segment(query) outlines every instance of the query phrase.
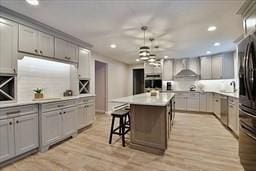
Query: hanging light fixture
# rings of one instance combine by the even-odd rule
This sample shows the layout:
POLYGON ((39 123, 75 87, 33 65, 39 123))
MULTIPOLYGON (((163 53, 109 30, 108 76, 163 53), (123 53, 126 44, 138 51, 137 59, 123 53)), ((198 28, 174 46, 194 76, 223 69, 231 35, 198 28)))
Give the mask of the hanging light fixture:
POLYGON ((145 33, 148 28, 147 26, 143 26, 142 25, 141 30, 144 31, 144 46, 141 46, 139 49, 139 55, 140 59, 144 61, 149 59, 150 52, 150 48, 149 47, 145 45, 146 38, 145 33))
POLYGON ((153 54, 153 41, 156 39, 153 38, 148 39, 150 40, 151 44, 151 52, 149 56, 148 62, 152 65, 156 60, 156 56, 157 55, 153 54))

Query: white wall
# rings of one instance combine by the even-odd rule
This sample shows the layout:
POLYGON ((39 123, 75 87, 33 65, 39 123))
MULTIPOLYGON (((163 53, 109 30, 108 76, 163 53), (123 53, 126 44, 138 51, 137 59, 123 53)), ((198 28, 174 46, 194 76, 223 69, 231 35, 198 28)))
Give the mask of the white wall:
POLYGON ((96 100, 95 98, 96 103, 95 104, 96 112, 100 112, 102 113, 106 112, 106 74, 107 70, 106 65, 105 63, 100 62, 96 61, 98 62, 95 62, 95 88, 96 100))
POLYGON ((55 97, 59 97, 63 96, 63 92, 68 89, 70 89, 70 65, 62 63, 35 58, 29 57, 24 57, 22 60, 18 60, 18 79, 17 83, 18 95, 18 101, 23 101, 32 100, 34 95, 33 90, 37 88, 42 88, 45 96, 47 98, 55 97))
POLYGON ((104 56, 94 52, 92 52, 91 69, 91 93, 95 93, 95 60, 103 62, 107 64, 107 96, 108 102, 107 111, 111 111, 113 107, 118 104, 112 103, 111 102, 112 99, 123 97, 128 95, 128 84, 129 82, 127 78, 128 78, 129 74, 129 68, 127 64, 105 57, 104 56))

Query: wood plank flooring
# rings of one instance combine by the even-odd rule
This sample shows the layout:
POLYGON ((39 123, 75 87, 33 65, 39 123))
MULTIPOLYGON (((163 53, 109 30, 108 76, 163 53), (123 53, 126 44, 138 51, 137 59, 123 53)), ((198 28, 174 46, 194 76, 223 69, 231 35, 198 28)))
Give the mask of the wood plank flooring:
POLYGON ((61 171, 65 170, 84 171, 232 171, 243 171, 238 155, 238 142, 219 122, 214 116, 210 115, 189 114, 177 113, 169 142, 169 146, 164 156, 160 156, 146 153, 131 149, 128 147, 123 148, 119 139, 115 137, 112 145, 108 145, 108 140, 111 117, 101 114, 97 114, 97 121, 92 127, 79 134, 76 138, 68 140, 45 153, 38 153, 17 162, 4 168, 3 171, 61 171))

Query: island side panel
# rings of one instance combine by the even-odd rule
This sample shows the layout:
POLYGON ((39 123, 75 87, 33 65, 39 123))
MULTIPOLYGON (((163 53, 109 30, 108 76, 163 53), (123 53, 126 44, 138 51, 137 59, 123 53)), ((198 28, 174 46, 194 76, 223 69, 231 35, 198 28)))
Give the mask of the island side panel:
POLYGON ((163 152, 167 149, 168 131, 168 117, 167 106, 160 106, 138 105, 133 105, 135 104, 131 105, 131 147, 134 148, 148 152, 160 154, 165 153, 163 152))

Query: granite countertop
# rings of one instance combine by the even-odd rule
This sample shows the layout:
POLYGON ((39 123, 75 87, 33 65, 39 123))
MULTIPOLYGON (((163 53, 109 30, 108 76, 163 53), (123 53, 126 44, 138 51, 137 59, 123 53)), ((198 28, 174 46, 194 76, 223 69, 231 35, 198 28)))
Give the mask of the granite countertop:
POLYGON ((215 91, 209 91, 205 90, 207 91, 201 90, 192 91, 186 90, 174 90, 170 92, 175 92, 173 93, 178 92, 190 92, 194 93, 192 92, 199 93, 215 93, 226 96, 230 97, 239 98, 239 94, 237 90, 237 92, 229 92, 215 91))
POLYGON ((54 102, 69 100, 82 98, 85 97, 91 97, 96 95, 94 94, 84 94, 82 95, 74 96, 60 97, 52 98, 48 98, 40 100, 35 100, 21 101, 5 103, 0 104, 0 108, 12 107, 16 106, 20 106, 34 104, 40 104, 54 102))
POLYGON ((120 98, 116 99, 113 99, 112 102, 119 103, 124 103, 133 104, 142 105, 159 106, 164 106, 168 105, 169 101, 175 96, 175 93, 171 93, 165 92, 167 93, 160 93, 156 96, 151 96, 150 93, 146 93, 130 96, 120 98))

